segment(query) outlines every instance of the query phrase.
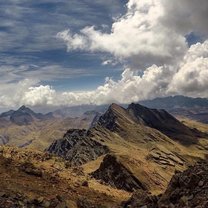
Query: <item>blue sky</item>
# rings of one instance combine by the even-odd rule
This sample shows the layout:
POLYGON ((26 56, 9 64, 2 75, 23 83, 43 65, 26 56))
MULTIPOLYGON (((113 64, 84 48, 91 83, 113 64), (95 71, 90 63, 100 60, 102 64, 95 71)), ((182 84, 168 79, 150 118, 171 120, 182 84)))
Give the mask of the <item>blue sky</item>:
POLYGON ((142 100, 173 95, 182 95, 196 97, 208 97, 208 28, 207 24, 208 12, 208 0, 177 0, 173 1, 155 0, 98 0, 94 1, 88 0, 41 0, 37 1, 31 0, 9 0, 0 2, 0 108, 14 108, 24 105, 32 106, 53 107, 89 104, 131 103, 142 100))
POLYGON ((30 71, 36 71, 35 76, 41 79, 41 83, 51 85, 58 90, 68 89, 73 90, 92 89, 103 83, 107 76, 119 78, 121 66, 103 66, 102 61, 109 56, 105 53, 93 53, 77 51, 67 53, 65 44, 56 37, 57 33, 69 27, 73 32, 77 32, 84 27, 90 25, 94 25, 99 28, 102 25, 112 25, 113 17, 117 17, 125 12, 125 1, 113 0, 100 1, 80 0, 62 0, 58 1, 52 0, 44 0, 38 1, 26 0, 8 0, 6 1, 0 1, 0 64, 6 66, 11 66, 18 67, 22 65, 27 66, 25 70, 16 70, 12 73, 16 75, 8 81, 15 81, 15 79, 30 78, 35 74, 30 71), (44 67, 51 68, 43 70, 44 67))

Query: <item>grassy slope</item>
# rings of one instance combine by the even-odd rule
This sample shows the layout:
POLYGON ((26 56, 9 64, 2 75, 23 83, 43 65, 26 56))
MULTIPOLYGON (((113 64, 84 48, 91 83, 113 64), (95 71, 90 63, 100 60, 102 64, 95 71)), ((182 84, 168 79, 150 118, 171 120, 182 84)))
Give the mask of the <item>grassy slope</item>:
POLYGON ((80 198, 86 198, 91 201, 97 204, 101 203, 107 207, 110 205, 116 208, 123 200, 127 200, 129 198, 130 194, 124 191, 114 189, 110 187, 100 184, 96 181, 83 174, 81 168, 66 168, 65 162, 59 158, 53 157, 48 157, 43 153, 36 151, 32 151, 28 149, 21 149, 9 147, 3 147, 3 154, 4 155, 0 154, 0 182, 1 180, 0 189, 5 193, 19 193, 25 195, 31 199, 36 198, 43 197, 49 200, 55 196, 59 195, 73 204, 72 208, 76 208, 76 201, 80 198), (22 165, 26 162, 30 162, 35 168, 42 170, 44 176, 39 177, 28 174, 21 170, 22 165), (83 181, 88 181, 89 187, 82 186, 83 181))
MULTIPOLYGON (((204 158, 207 152, 207 150, 199 146, 201 141, 204 146, 203 142, 207 139, 200 139, 198 145, 192 145, 188 147, 184 146, 169 138, 163 134, 156 130, 148 127, 137 124, 133 121, 131 119, 128 114, 125 113, 122 108, 115 108, 114 111, 117 117, 116 122, 119 127, 119 131, 113 132, 107 130, 99 127, 93 130, 94 139, 99 141, 103 143, 109 147, 112 153, 115 153, 126 167, 141 181, 147 186, 152 193, 159 193, 163 191, 166 187, 172 176, 176 170, 182 170, 186 169, 188 165, 193 163, 200 158, 204 158), (183 160, 183 165, 177 163, 173 163, 173 166, 167 165, 160 165, 151 158, 151 155, 158 154, 158 153, 167 156, 170 154, 172 154, 175 160, 182 162, 183 160)), ((97 169, 102 161, 102 157, 97 160, 89 163, 83 166, 85 171, 89 173, 97 169)))
POLYGON ((10 123, 6 123, 8 124, 1 127, 0 128, 0 135, 6 135, 9 139, 9 145, 16 146, 22 145, 28 142, 32 141, 32 143, 28 145, 28 147, 40 150, 44 150, 46 148, 56 139, 62 138, 68 129, 73 128, 88 128, 89 125, 91 121, 91 118, 87 119, 76 119, 71 118, 61 119, 55 118, 57 119, 52 119, 45 121, 36 121, 29 125, 25 126, 20 126, 10 123))

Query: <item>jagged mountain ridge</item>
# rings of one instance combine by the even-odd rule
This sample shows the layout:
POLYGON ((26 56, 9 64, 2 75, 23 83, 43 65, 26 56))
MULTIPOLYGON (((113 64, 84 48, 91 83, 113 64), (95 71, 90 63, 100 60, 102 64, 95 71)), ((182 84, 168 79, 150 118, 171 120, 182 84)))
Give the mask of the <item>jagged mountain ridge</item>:
MULTIPOLYGON (((206 136, 204 134, 200 135, 195 135, 195 131, 185 126, 165 111, 158 111, 145 108, 145 113, 148 109, 148 113, 137 115, 137 113, 144 110, 143 106, 132 104, 126 109, 113 103, 106 112, 99 118, 97 123, 91 128, 84 132, 88 139, 95 141, 101 145, 107 146, 109 150, 107 153, 113 153, 117 159, 118 156, 123 168, 121 168, 123 177, 126 177, 129 173, 137 178, 137 180, 141 182, 142 186, 147 188, 149 190, 158 192, 164 189, 174 172, 175 168, 182 170, 190 164, 197 160, 197 158, 204 156, 205 149, 200 145, 201 139, 195 136, 206 136), (160 121, 167 119, 171 120, 171 124, 177 126, 176 130, 179 129, 183 129, 178 134, 180 135, 185 128, 188 132, 187 135, 191 137, 190 143, 184 143, 181 138, 174 137, 174 135, 169 136, 167 132, 159 129, 159 126, 153 126, 147 119, 152 116, 160 121), (144 115, 149 117, 145 119, 144 115), (201 149, 199 150, 198 145, 201 149)), ((90 157, 83 165, 84 169, 89 173, 98 172, 100 173, 105 172, 111 174, 116 172, 114 171, 108 171, 109 167, 112 168, 116 166, 105 166, 107 170, 103 170, 102 161, 107 152, 97 157, 97 159, 90 162, 90 157)), ((83 152, 83 148, 79 149, 72 147, 64 150, 67 152, 73 152, 75 149, 77 154, 89 156, 83 152)), ((68 141, 74 140, 73 136, 76 129, 66 136, 68 141)), ((53 152, 60 148, 61 144, 57 145, 53 145, 53 152)), ((105 182, 106 182, 105 177, 99 174, 99 178, 105 182)), ((133 189, 133 188, 130 182, 126 185, 133 189)), ((76 137, 77 140, 82 135, 78 134, 76 137)), ((108 178, 115 178, 120 176, 111 176, 108 178)), ((116 187, 121 189, 125 189, 125 187, 116 187)), ((64 145, 66 138, 62 140, 64 145)), ((170 129, 172 126, 165 126, 170 129)), ((92 147, 88 146, 85 150, 92 147)), ((73 156, 71 161, 73 164, 73 156)), ((108 181, 110 185, 112 182, 108 181)), ((161 125, 166 122, 164 121, 161 125)))
POLYGON ((101 180, 110 185, 113 187, 120 189, 123 189, 131 192, 137 189, 147 190, 147 188, 122 164, 119 160, 119 158, 114 155, 109 154, 104 157, 103 161, 100 166, 99 169, 92 173, 90 174, 96 179, 101 180))

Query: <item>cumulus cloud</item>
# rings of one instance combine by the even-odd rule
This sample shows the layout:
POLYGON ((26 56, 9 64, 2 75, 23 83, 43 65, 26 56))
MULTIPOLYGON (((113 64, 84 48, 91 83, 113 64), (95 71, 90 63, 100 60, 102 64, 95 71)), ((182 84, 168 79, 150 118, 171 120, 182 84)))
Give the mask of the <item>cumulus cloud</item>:
POLYGON ((205 43, 198 43, 192 46, 191 46, 179 67, 178 71, 174 74, 173 79, 169 86, 170 90, 169 91, 171 92, 184 94, 192 96, 198 96, 207 97, 208 95, 207 88, 208 90, 208 41, 203 42, 205 43))
POLYGON ((56 98, 55 95, 56 94, 55 90, 51 89, 53 88, 47 85, 48 86, 39 85, 41 86, 35 87, 30 87, 23 95, 21 102, 31 106, 38 105, 52 105, 56 98))
POLYGON ((135 102, 160 96, 165 96, 179 94, 194 96, 208 97, 208 40, 206 40, 208 33, 207 19, 208 13, 208 0, 177 0, 173 1, 161 0, 129 0, 126 5, 127 13, 115 20, 109 33, 98 30, 93 26, 82 28, 79 33, 74 33, 69 29, 58 33, 57 37, 63 40, 66 44, 69 51, 78 50, 90 52, 107 52, 112 56, 100 64, 112 64, 117 62, 128 63, 128 67, 125 67, 120 79, 116 81, 111 78, 107 78, 104 84, 91 91, 74 92, 70 91, 59 92, 47 85, 43 86, 37 81, 25 80, 21 81, 16 84, 10 83, 8 88, 4 87, 0 89, 0 94, 5 95, 0 97, 0 105, 7 105, 12 103, 33 105, 55 105, 53 106, 66 105, 95 104, 104 104, 113 102, 126 103, 135 102), (193 45, 189 48, 185 37, 192 32, 203 35, 204 42, 193 45), (18 87, 18 92, 12 90, 18 87), (10 90, 11 92, 7 95, 10 90))
POLYGON ((162 65, 168 63, 173 63, 182 57, 187 49, 187 44, 184 36, 176 32, 173 28, 164 26, 163 21, 160 21, 164 15, 164 7, 160 0, 147 0, 143 1, 137 0, 130 0, 127 4, 127 13, 115 21, 112 26, 110 33, 104 33, 101 31, 97 30, 92 26, 83 28, 79 34, 74 34, 69 30, 62 31, 56 36, 66 42, 68 50, 81 50, 97 52, 108 52, 119 59, 130 59, 132 65, 140 68, 150 66, 153 64, 162 65))
MULTIPOLYGON (((203 35, 202 39, 206 39, 208 32, 207 20, 208 14, 208 4, 207 0, 200 0, 196 2, 195 0, 178 0, 169 2, 165 0, 129 0, 126 6, 127 10, 126 14, 115 20, 112 26, 110 34, 95 29, 94 26, 84 28, 78 33, 74 34, 69 30, 61 31, 57 36, 64 41, 67 45, 68 50, 80 50, 97 52, 107 52, 119 60, 128 60, 130 69, 126 69, 123 73, 121 79, 116 82, 110 79, 105 85, 98 88, 95 95, 91 96, 99 102, 104 102, 117 101, 121 103, 141 100, 159 96, 178 94, 207 97, 208 77, 208 59, 207 55, 208 51, 208 41, 201 43, 197 43, 189 48, 185 37, 192 33, 199 35, 203 35), (142 75, 138 75, 137 72, 142 69, 144 71, 142 75), (100 94, 102 95, 99 99, 100 94)), ((102 64, 109 64, 108 59, 102 64)), ((78 98, 82 97, 81 93, 78 98)))
POLYGON ((90 91, 72 92, 68 91, 62 92, 58 92, 50 86, 46 85, 47 86, 40 85, 38 81, 32 80, 25 80, 15 84, 6 85, 0 89, 0 93, 5 95, 0 97, 0 106, 15 104, 18 105, 24 104, 32 106, 43 105, 59 106, 63 105, 65 106, 87 104, 107 104, 112 102, 125 103, 135 102, 146 99, 177 94, 182 94, 190 96, 195 96, 208 97, 208 40, 203 43, 198 43, 191 46, 182 60, 175 66, 167 65, 161 66, 153 65, 142 72, 133 70, 130 68, 126 68, 123 72, 120 80, 116 81, 111 78, 106 78, 105 84, 98 87, 94 90, 90 91), (16 87, 19 91, 15 91, 16 87))

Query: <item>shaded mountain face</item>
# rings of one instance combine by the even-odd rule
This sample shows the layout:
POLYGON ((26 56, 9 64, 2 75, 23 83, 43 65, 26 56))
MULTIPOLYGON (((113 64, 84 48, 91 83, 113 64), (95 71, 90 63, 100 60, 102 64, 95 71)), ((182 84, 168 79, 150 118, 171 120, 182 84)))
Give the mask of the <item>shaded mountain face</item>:
POLYGON ((31 110, 32 109, 25 107, 27 106, 23 106, 16 110, 17 111, 11 110, 9 111, 1 114, 0 117, 0 118, 5 119, 12 122, 13 123, 21 126, 22 125, 27 125, 31 123, 35 120, 44 120, 49 119, 53 117, 52 113, 45 114, 45 115, 40 113, 36 113, 31 110))
POLYGON ((206 146, 208 143, 206 135, 189 128, 180 122, 164 110, 157 110, 146 108, 140 105, 132 104, 126 109, 113 103, 104 114, 94 123, 92 127, 87 130, 78 130, 74 129, 67 132, 63 139, 57 140, 49 147, 48 151, 64 158, 68 160, 71 166, 77 166, 81 165, 92 176, 96 179, 100 180, 109 185, 116 188, 130 191, 137 189, 159 192, 165 189, 175 170, 184 170, 187 166, 204 157, 207 151, 206 146), (105 155, 107 154, 114 155, 113 157, 105 155), (125 181, 125 186, 121 181, 125 181))
POLYGON ((127 110, 136 121, 152 128, 154 128, 158 130, 169 137, 173 139, 175 139, 184 144, 189 145, 193 143, 197 143, 197 139, 196 138, 205 136, 204 134, 196 130, 191 129, 186 126, 180 122, 174 117, 166 111, 164 110, 150 109, 146 107, 142 106, 138 104, 131 104, 128 108, 127 110))
POLYGON ((164 109, 166 110, 173 115, 178 116, 182 116, 205 123, 208 123, 208 99, 204 98, 193 98, 181 96, 174 96, 170 97, 158 98, 152 100, 142 101, 139 102, 140 104, 145 106, 149 108, 155 108, 164 109))

